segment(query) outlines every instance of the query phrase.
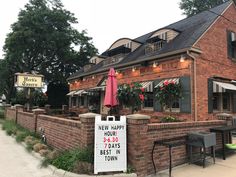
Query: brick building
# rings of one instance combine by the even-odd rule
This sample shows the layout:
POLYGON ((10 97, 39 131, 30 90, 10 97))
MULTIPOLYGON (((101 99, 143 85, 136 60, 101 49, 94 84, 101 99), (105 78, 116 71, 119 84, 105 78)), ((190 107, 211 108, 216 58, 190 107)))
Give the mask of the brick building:
POLYGON ((103 106, 106 78, 108 71, 111 67, 115 68, 117 76, 118 84, 134 82, 140 82, 146 90, 146 97, 141 112, 154 116, 159 116, 169 114, 167 109, 163 108, 155 97, 155 86, 163 84, 163 81, 170 80, 181 83, 183 94, 183 98, 174 102, 172 106, 175 115, 189 121, 209 120, 214 119, 216 114, 221 112, 232 113, 236 113, 236 18, 236 5, 231 1, 228 2, 209 10, 169 25, 136 38, 135 39, 123 38, 116 41, 106 51, 100 55, 92 57, 89 64, 68 78, 70 85, 69 102, 70 108, 77 109, 80 113, 88 111, 93 111, 103 114, 107 114, 107 109, 103 106))

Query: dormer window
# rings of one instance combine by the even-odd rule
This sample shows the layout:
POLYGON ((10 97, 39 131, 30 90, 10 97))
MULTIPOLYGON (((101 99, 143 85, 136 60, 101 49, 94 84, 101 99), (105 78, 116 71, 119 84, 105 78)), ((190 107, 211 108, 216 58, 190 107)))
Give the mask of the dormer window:
POLYGON ((160 35, 157 36, 161 39, 167 41, 167 32, 163 32, 165 33, 161 33, 160 35))
POLYGON ((129 42, 124 45, 126 48, 130 48, 131 50, 132 46, 132 42, 129 42))
POLYGON ((147 42, 145 48, 145 54, 147 54, 155 52, 161 50, 161 49, 166 42, 167 41, 161 38, 161 37, 165 38, 165 35, 161 36, 157 35, 159 36, 152 37, 154 38, 150 38, 145 42, 147 42))
POLYGON ((131 52, 131 49, 127 47, 124 45, 117 47, 108 51, 107 50, 107 55, 111 57, 119 54, 126 54, 131 52))
POLYGON ((227 44, 228 42, 227 46, 228 52, 228 57, 232 59, 236 59, 236 33, 231 31, 227 31, 227 44))
POLYGON ((94 56, 88 61, 93 64, 97 64, 104 60, 104 57, 100 56, 94 56))

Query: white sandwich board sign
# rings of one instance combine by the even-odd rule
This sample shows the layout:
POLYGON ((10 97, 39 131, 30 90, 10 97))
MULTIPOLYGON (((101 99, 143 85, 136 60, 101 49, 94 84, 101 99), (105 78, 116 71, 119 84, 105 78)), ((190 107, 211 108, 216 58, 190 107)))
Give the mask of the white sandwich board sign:
POLYGON ((95 144, 94 149, 95 147, 94 160, 94 174, 98 174, 98 172, 102 172, 121 171, 126 172, 127 170, 127 157, 126 124, 126 118, 125 116, 121 116, 119 121, 116 121, 114 116, 107 116, 107 120, 101 120, 101 116, 96 116, 95 121, 95 144))

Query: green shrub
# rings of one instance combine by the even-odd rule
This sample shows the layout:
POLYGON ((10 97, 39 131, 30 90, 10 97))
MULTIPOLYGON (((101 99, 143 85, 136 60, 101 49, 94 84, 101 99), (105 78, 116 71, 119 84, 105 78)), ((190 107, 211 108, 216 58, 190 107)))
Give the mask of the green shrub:
POLYGON ((12 121, 4 121, 2 127, 3 130, 6 130, 7 135, 17 134, 16 133, 17 129, 16 124, 12 121))
POLYGON ((68 171, 73 171, 73 170, 76 165, 78 161, 85 162, 92 164, 93 164, 93 150, 92 148, 80 149, 82 148, 78 148, 76 149, 62 152, 53 159, 51 159, 48 157, 45 158, 42 163, 42 166, 47 166, 45 165, 51 164, 60 169, 62 169, 68 171))
POLYGON ((4 119, 4 112, 3 108, 0 107, 0 119, 4 119))
POLYGON ((16 141, 19 142, 23 142, 26 137, 31 133, 27 132, 18 131, 16 134, 16 141))
POLYGON ((178 119, 178 118, 170 116, 165 116, 167 117, 163 117, 161 120, 161 122, 165 123, 172 122, 180 122, 182 121, 178 119))
POLYGON ((126 173, 128 174, 136 172, 135 171, 134 167, 130 166, 132 165, 128 165, 126 173))

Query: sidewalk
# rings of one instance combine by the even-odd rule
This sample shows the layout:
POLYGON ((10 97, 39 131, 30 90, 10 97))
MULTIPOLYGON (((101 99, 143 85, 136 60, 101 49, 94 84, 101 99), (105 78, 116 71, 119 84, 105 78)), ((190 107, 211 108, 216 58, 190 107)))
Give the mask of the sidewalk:
POLYGON ((46 168, 40 168, 40 161, 27 152, 24 147, 18 144, 17 143, 14 138, 12 138, 6 135, 5 131, 2 130, 0 125, 0 177, 49 177, 53 177, 52 172, 52 171, 46 168))
MULTIPOLYGON (((225 159, 227 160, 223 160, 219 158, 216 158, 216 164, 209 163, 209 165, 208 165, 204 168, 201 166, 193 165, 189 165, 187 164, 174 168, 172 172, 172 177, 236 177, 236 152, 235 154, 230 156, 225 159)), ((162 173, 155 176, 156 177, 169 177, 168 171, 167 173, 166 171, 162 173)))

